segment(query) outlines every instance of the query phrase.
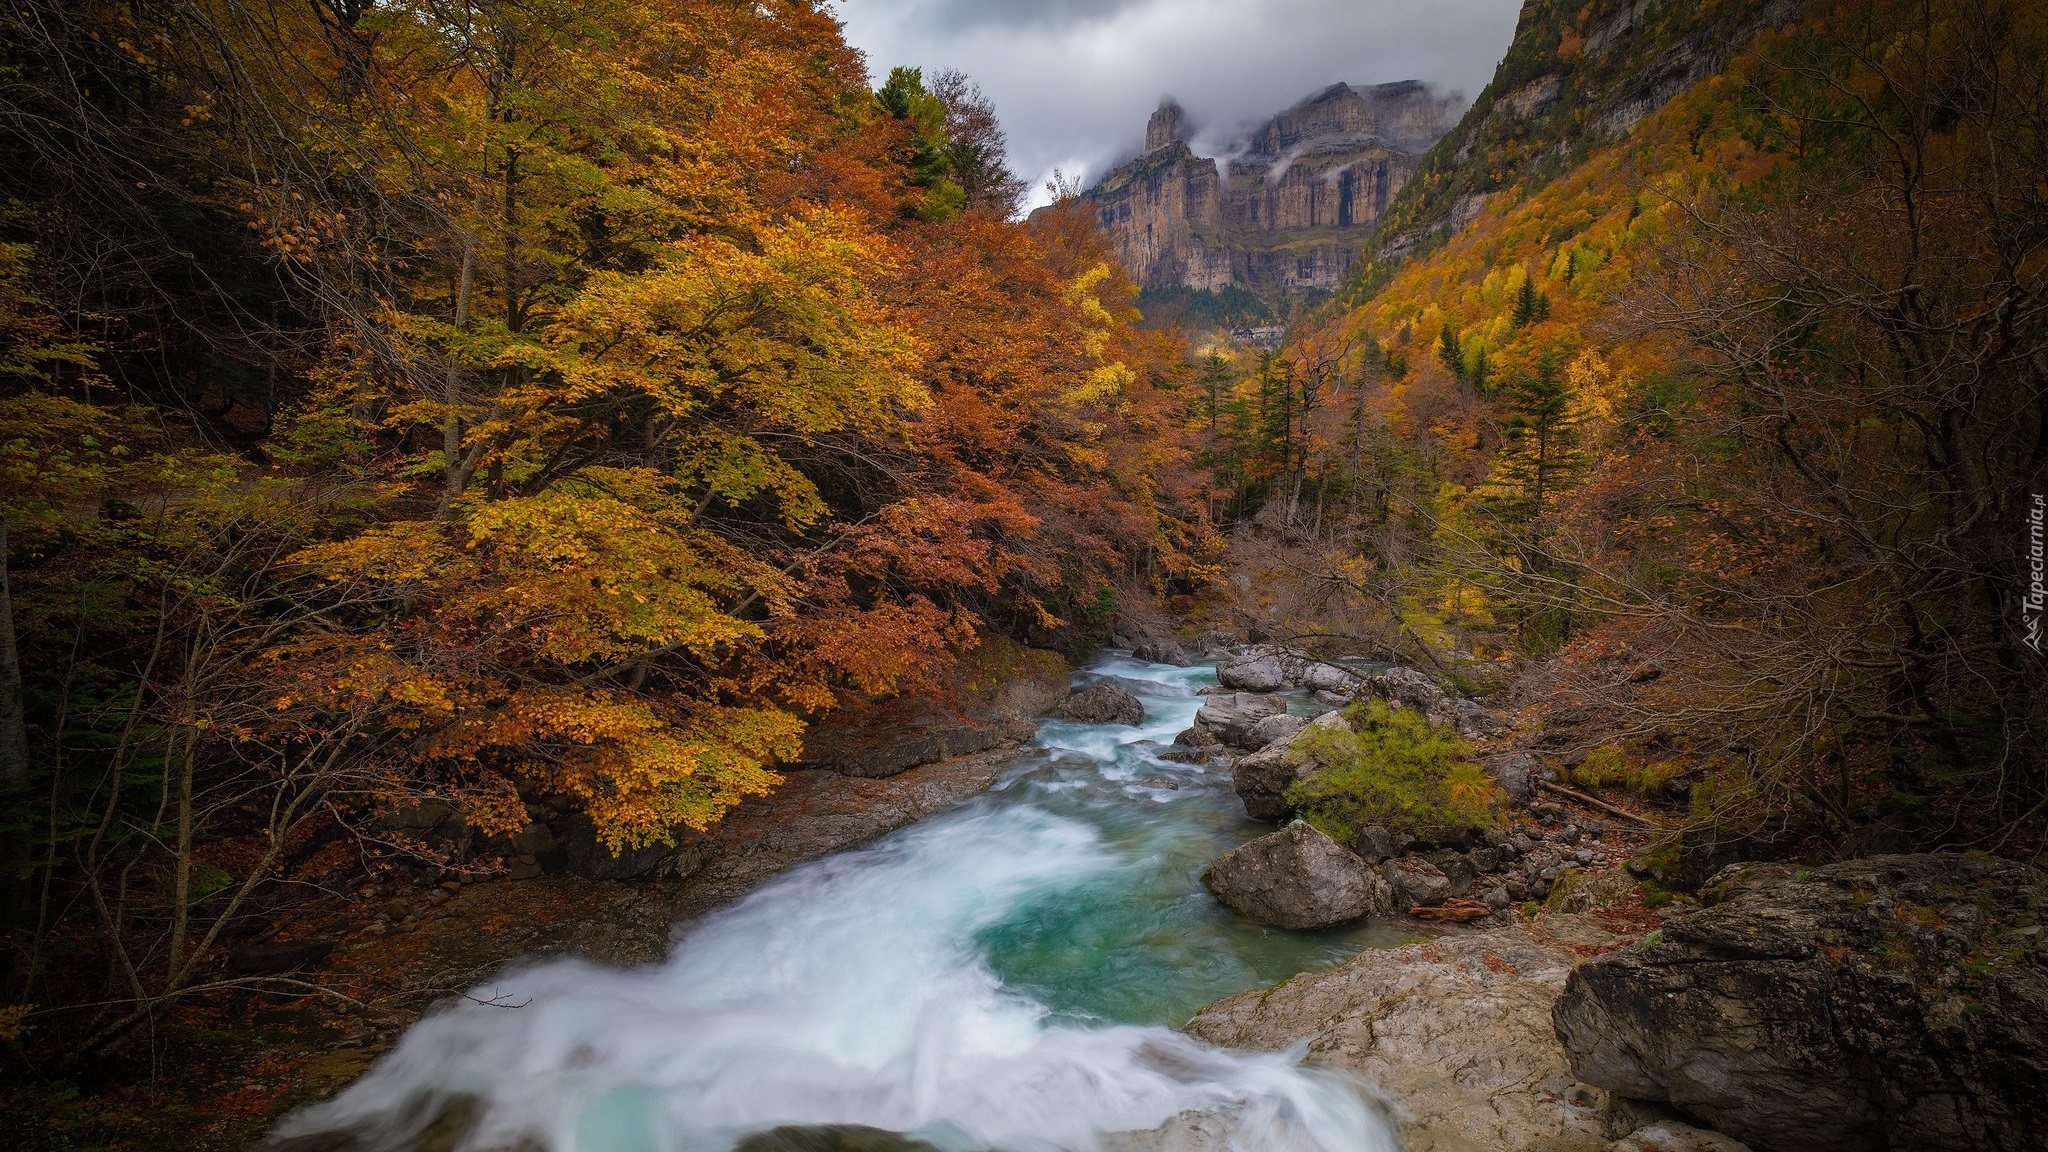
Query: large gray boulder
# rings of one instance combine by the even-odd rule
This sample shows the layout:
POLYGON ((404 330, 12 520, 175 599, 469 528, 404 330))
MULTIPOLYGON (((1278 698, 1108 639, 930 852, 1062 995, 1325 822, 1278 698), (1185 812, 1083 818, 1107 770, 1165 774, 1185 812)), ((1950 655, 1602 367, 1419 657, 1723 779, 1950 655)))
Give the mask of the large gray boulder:
POLYGON ((1249 746, 1261 749, 1280 743, 1289 743, 1310 725, 1309 717, 1282 713, 1266 717, 1253 724, 1246 734, 1245 740, 1249 746))
POLYGON ((1285 789, 1315 771, 1314 763, 1302 764, 1290 759, 1288 746, 1282 743, 1239 757, 1232 764, 1233 788, 1242 801, 1248 816, 1258 820, 1284 820, 1292 817, 1293 811, 1284 798, 1285 789))
POLYGON ((1882 1152, 1969 1148, 2016 1152, 2043 1149, 2042 1096, 2048 1069, 2048 874, 2027 864, 1960 854, 1879 856, 1807 870, 1779 864, 1734 865, 1702 889, 1707 908, 1666 921, 1659 943, 1591 961, 1574 972, 1553 1012, 1556 1029, 1578 1077, 1626 1097, 1667 1102, 1764 1152, 1813 1149, 1882 1152))
POLYGON ((1281 658, 1267 654, 1258 654, 1247 658, 1227 662, 1219 661, 1217 665, 1217 679, 1222 685, 1245 692, 1260 693, 1275 692, 1286 686, 1288 681, 1281 658))
POLYGON ((1339 666, 1318 662, 1309 662, 1304 666, 1295 682, 1301 687, 1314 691, 1323 691, 1351 695, 1360 690, 1363 680, 1358 674, 1339 666))
POLYGON ((1288 787, 1312 774, 1319 766, 1315 760, 1297 752, 1298 738, 1307 730, 1345 723, 1339 713, 1329 712, 1310 720, 1301 717, 1281 716, 1269 717, 1254 728, 1254 736, 1265 726, 1281 720, 1296 722, 1286 736, 1265 743, 1259 750, 1236 760, 1232 765, 1233 788, 1244 804, 1248 815, 1260 820, 1282 820, 1290 818, 1294 813, 1283 797, 1288 787))
POLYGON ((1341 844, 1305 823, 1297 823, 1247 843, 1215 861, 1203 878, 1223 904, 1261 923, 1289 929, 1323 928, 1387 911, 1388 889, 1376 873, 1341 844))
POLYGON ((1234 747, 1254 749, 1264 745, 1252 736, 1255 725, 1264 718, 1285 713, 1285 702, 1276 697, 1240 692, 1207 697, 1195 716, 1195 726, 1212 734, 1220 742, 1234 747))
POLYGON ((1143 704, 1133 693, 1113 683, 1098 681, 1073 692, 1055 710, 1063 718, 1084 723, 1113 724, 1132 726, 1142 723, 1144 713, 1143 704))

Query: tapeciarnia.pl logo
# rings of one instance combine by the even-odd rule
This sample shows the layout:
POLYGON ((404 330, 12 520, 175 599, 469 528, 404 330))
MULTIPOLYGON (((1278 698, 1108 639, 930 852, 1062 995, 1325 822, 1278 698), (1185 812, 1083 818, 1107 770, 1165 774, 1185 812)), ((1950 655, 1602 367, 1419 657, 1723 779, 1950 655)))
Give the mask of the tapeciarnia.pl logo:
POLYGON ((2048 527, 2048 499, 2040 493, 2032 493, 2029 514, 2029 549, 2030 585, 2022 606, 2026 644, 2038 655, 2042 650, 2042 629, 2044 608, 2048 608, 2048 558, 2044 558, 2044 527, 2048 527))

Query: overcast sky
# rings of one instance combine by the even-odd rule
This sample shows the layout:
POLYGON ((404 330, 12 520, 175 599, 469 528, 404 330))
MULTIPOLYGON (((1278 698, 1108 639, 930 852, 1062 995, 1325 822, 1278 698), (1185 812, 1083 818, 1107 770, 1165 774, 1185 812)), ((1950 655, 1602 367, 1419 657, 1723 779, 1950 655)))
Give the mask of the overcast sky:
POLYGON ((1032 184, 1036 202, 1043 202, 1042 182, 1056 166, 1085 186, 1140 148, 1146 119, 1164 94, 1177 97, 1197 124, 1212 129, 1260 121, 1336 81, 1365 84, 1417 78, 1473 97, 1486 82, 1511 39, 1521 0, 834 0, 848 40, 865 53, 877 84, 896 65, 959 69, 974 78, 992 100, 1008 135, 1012 167, 1032 184))

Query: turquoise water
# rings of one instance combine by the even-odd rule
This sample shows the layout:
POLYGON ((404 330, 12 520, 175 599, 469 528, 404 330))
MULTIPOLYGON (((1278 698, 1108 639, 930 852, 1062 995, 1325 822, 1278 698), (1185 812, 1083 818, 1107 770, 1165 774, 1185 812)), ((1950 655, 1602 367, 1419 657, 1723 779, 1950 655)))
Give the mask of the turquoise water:
POLYGON ((991 792, 868 846, 803 865, 685 931, 664 963, 626 971, 561 959, 517 970, 422 1019, 378 1065, 336 1099, 291 1118, 281 1135, 350 1130, 365 1149, 411 1149, 426 1121, 458 1102, 474 1119, 457 1148, 539 1147, 562 1152, 725 1152, 747 1133, 786 1124, 859 1124, 914 1134, 949 1151, 1096 1149, 1105 1133, 1151 1129, 1190 1109, 1231 1116, 1240 1152, 1391 1152, 1395 1145, 1359 1085, 1281 1054, 1221 1052, 1170 1030, 1203 1004, 1399 938, 1377 929, 1304 935, 1260 928, 1218 907, 1197 879, 1212 857, 1264 829, 1245 820, 1223 770, 1160 761, 1151 753, 1189 723, 1212 673, 1107 659, 1089 671, 1119 676, 1141 691, 1147 714, 1139 728, 1048 721, 991 792))
POLYGON ((1152 753, 1189 725, 1200 702, 1193 690, 1216 683, 1211 667, 1181 669, 1110 658, 1090 670, 1115 675, 1140 691, 1147 717, 1138 729, 1047 720, 1039 728, 1040 751, 1031 752, 987 800, 994 805, 1026 804, 1093 827, 1114 863, 1069 889, 1043 892, 979 935, 991 968, 1012 988, 1029 993, 1055 1012, 1074 1020, 1176 1025, 1213 1000, 1341 961, 1367 947, 1402 943, 1406 935, 1370 926, 1308 933, 1266 928, 1224 909, 1203 888, 1198 877, 1215 857, 1272 828, 1245 818, 1226 770, 1161 761, 1152 753))

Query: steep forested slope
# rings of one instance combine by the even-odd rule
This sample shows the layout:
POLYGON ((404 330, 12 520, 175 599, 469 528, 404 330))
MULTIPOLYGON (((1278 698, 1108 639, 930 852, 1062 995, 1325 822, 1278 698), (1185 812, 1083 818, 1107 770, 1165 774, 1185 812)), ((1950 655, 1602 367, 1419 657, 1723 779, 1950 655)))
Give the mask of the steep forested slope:
POLYGON ((1029 228, 1007 222, 1016 193, 988 107, 964 80, 899 70, 876 93, 830 14, 808 0, 399 5, 216 0, 170 5, 27 2, 5 6, 0 229, 0 516, 8 560, 0 586, 0 775, 9 821, 7 1003, 41 1003, 37 1035, 86 1056, 218 969, 219 945, 252 931, 283 881, 314 884, 369 850, 440 861, 377 819, 428 797, 456 807, 479 838, 524 827, 536 797, 583 812, 614 847, 658 841, 773 787, 810 717, 841 699, 927 684, 984 634, 1085 646, 1126 587, 1173 578, 1199 544, 1170 347, 1131 329, 1130 292, 1085 224, 1058 210, 1029 228))
POLYGON ((1236 510, 1260 512, 1274 585, 1247 608, 1342 632, 1516 693, 1541 737, 1593 783, 1627 781, 1656 795, 1689 797, 1697 822, 1774 839, 2013 848, 2038 842, 2048 788, 2042 655, 2029 640, 2029 493, 2042 491, 2048 456, 2048 234, 2044 229, 2044 28, 2039 7, 1986 0, 1962 5, 1616 6, 1531 3, 1497 82, 1411 184, 1398 228, 1448 221, 1420 255, 1381 263, 1341 306, 1295 328, 1280 353, 1216 366, 1219 465, 1236 510), (1631 124, 1640 90, 1662 92, 1663 60, 1703 62, 1697 79, 1631 124), (1597 49, 1626 23, 1631 52, 1596 67, 1597 49), (1530 86, 1563 76, 1548 113, 1530 86))

